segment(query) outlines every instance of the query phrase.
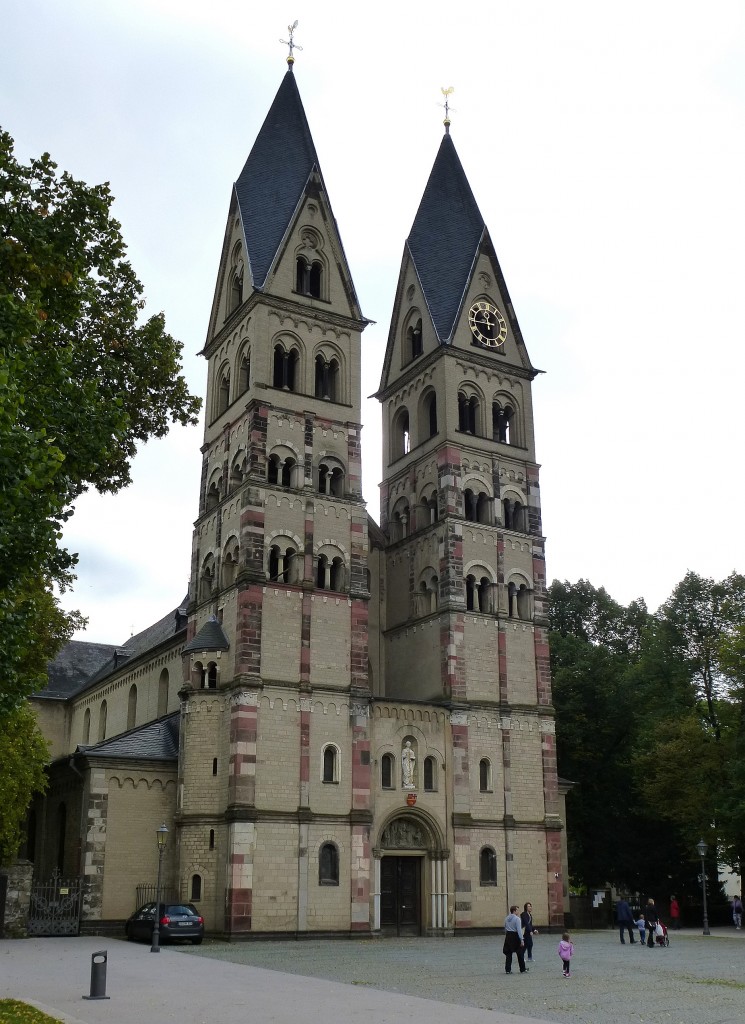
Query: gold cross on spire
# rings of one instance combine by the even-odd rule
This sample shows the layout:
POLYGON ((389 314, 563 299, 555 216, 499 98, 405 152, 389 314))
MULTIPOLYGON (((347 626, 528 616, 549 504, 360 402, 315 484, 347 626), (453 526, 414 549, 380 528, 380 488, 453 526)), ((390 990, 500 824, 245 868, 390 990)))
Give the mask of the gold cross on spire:
POLYGON ((293 49, 297 49, 302 51, 303 47, 295 43, 293 39, 294 32, 298 25, 298 20, 295 20, 293 24, 288 26, 289 40, 285 40, 279 39, 280 43, 289 47, 289 53, 287 59, 287 63, 291 68, 294 63, 293 49))
POLYGON ((445 116, 443 123, 448 134, 451 122, 450 119, 450 112, 449 97, 454 91, 453 85, 448 87, 441 87, 441 91, 446 101, 440 106, 444 106, 445 116))

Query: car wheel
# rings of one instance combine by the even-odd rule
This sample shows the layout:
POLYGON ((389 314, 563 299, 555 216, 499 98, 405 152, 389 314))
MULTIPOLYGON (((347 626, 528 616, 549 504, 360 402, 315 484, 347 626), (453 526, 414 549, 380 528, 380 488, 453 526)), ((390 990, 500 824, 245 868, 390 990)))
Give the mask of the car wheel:
POLYGON ((200 945, 203 941, 201 937, 199 937, 191 940, 193 945, 200 945))

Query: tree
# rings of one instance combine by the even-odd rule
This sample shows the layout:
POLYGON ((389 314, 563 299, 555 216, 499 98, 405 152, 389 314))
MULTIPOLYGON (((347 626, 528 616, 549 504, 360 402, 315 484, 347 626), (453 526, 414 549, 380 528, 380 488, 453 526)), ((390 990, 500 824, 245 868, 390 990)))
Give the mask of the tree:
POLYGON ((0 865, 6 864, 14 857, 21 841, 27 808, 34 794, 45 790, 47 782, 45 768, 48 757, 47 745, 38 728, 34 714, 28 705, 21 705, 0 716, 0 804, 0 865))
POLYGON ((9 710, 44 681, 44 658, 51 658, 80 620, 64 614, 51 597, 53 584, 63 589, 71 585, 76 556, 60 545, 62 525, 72 514, 74 500, 89 487, 113 493, 130 483, 130 466, 137 444, 165 434, 171 423, 194 424, 201 401, 190 394, 180 370, 181 345, 166 332, 162 313, 143 321, 142 287, 127 260, 119 224, 110 216, 113 199, 107 185, 91 187, 58 170, 47 153, 26 166, 16 161, 10 136, 0 130, 0 493, 0 660, 3 666, 0 711, 9 710))
POLYGON ((658 613, 667 634, 671 653, 684 661, 700 696, 705 703, 708 719, 716 740, 720 738, 721 730, 716 700, 726 692, 726 678, 720 667, 720 649, 722 640, 733 634, 745 619, 745 576, 733 572, 723 581, 717 582, 689 571, 658 613))

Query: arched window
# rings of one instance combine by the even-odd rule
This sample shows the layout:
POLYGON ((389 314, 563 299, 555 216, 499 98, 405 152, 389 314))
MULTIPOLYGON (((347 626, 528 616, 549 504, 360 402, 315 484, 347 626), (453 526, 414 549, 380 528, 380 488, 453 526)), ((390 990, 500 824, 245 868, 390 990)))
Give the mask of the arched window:
POLYGON ((339 885, 339 858, 338 849, 335 844, 329 842, 322 844, 319 853, 319 885, 339 885))
POLYGON ((331 556, 325 553, 318 554, 316 573, 316 584, 318 589, 339 592, 345 591, 345 566, 343 558, 339 555, 331 556))
POLYGON ((244 476, 245 460, 239 455, 234 461, 231 470, 229 483, 231 492, 236 490, 242 484, 244 476))
POLYGON ((319 493, 333 495, 338 497, 342 497, 344 493, 344 471, 342 467, 333 462, 325 460, 319 463, 318 472, 318 487, 319 493))
POLYGON ((208 845, 210 850, 214 850, 215 846, 215 830, 210 828, 209 833, 209 841, 208 845))
POLYGON ((492 581, 487 576, 482 576, 477 585, 477 590, 478 610, 482 613, 489 614, 494 612, 493 591, 492 581))
POLYGON ((493 440, 503 443, 515 443, 514 430, 515 413, 513 408, 507 404, 503 404, 495 400, 492 405, 492 432, 493 440))
POLYGON ((475 394, 469 395, 461 391, 458 394, 458 408, 459 430, 477 436, 480 432, 479 428, 480 424, 480 403, 478 398, 475 394))
POLYGON ((163 717, 167 712, 168 705, 169 675, 168 670, 165 667, 160 674, 158 692, 157 717, 163 717))
POLYGON ((82 744, 87 746, 90 742, 90 726, 91 716, 90 709, 86 707, 84 714, 83 723, 82 744))
POLYGON ((333 745, 330 744, 324 747, 322 754, 322 783, 336 783, 339 781, 338 776, 338 749, 333 745))
POLYGON ((216 412, 217 416, 221 415, 227 410, 230 403, 230 374, 228 370, 224 370, 221 374, 218 387, 217 402, 217 408, 216 412))
POLYGON ((299 357, 297 350, 293 347, 288 353, 281 344, 277 344, 274 349, 273 364, 273 386, 293 393, 296 389, 297 368, 299 357))
POLYGON ((509 529, 519 532, 527 532, 526 525, 526 507, 517 499, 513 499, 506 497, 502 500, 503 510, 504 529, 509 529))
POLYGON ((201 662, 196 662, 193 667, 191 677, 192 685, 197 688, 203 689, 206 688, 206 670, 201 662))
POLYGON ((220 501, 220 481, 216 478, 211 484, 206 494, 205 503, 206 511, 210 511, 218 505, 220 501))
POLYGON ((296 264, 296 271, 295 290, 302 294, 307 293, 309 270, 307 261, 303 255, 297 257, 296 264))
POLYGON ((425 792, 432 792, 436 790, 437 778, 435 757, 429 756, 424 760, 423 775, 423 783, 425 792))
POLYGON ((518 617, 523 620, 529 620, 532 618, 531 603, 531 594, 527 585, 523 583, 519 587, 517 591, 517 607, 518 617))
POLYGON ((393 755, 386 753, 381 757, 381 787, 384 789, 390 789, 394 788, 393 779, 393 755))
POLYGON ((242 266, 239 268, 235 268, 231 277, 230 296, 230 313, 234 312, 242 304, 243 298, 243 270, 242 266))
POLYGON ((475 607, 475 592, 476 582, 475 578, 472 574, 468 574, 466 578, 466 611, 473 611, 475 607))
POLYGON ((317 260, 311 264, 308 279, 308 293, 311 297, 318 298, 322 298, 323 264, 317 260))
POLYGON ((412 360, 417 358, 422 355, 423 350, 422 335, 422 319, 418 318, 416 322, 409 326, 406 333, 406 347, 408 360, 412 360))
POLYGON ((467 521, 474 522, 476 521, 476 499, 473 491, 468 487, 464 492, 464 517, 467 521))
POLYGON ((207 664, 206 683, 208 689, 217 689, 217 666, 215 662, 211 662, 207 664))
POLYGON ((212 761, 212 774, 215 778, 218 774, 218 760, 215 756, 212 761))
POLYGON ((247 349, 243 354, 239 365, 238 374, 238 395, 242 395, 248 391, 250 386, 250 353, 247 349))
POLYGON ((103 700, 100 706, 99 713, 98 742, 102 741, 106 738, 107 716, 107 701, 103 700))
POLYGON ((315 397, 325 400, 337 401, 338 395, 339 363, 337 359, 326 360, 321 353, 315 359, 315 397))
POLYGON ((198 874, 194 874, 191 879, 191 893, 190 898, 192 902, 195 902, 201 900, 202 890, 202 877, 198 874))
POLYGON ((203 562, 199 584, 199 601, 203 602, 211 599, 212 595, 215 576, 215 565, 213 555, 208 555, 203 562))
POLYGON ((127 725, 127 730, 134 728, 136 723, 137 701, 137 686, 133 683, 129 689, 128 702, 127 725))
POLYGON ((479 763, 479 786, 480 792, 488 792, 492 791, 491 764, 487 758, 482 758, 479 763))
POLYGON ((496 853, 491 847, 483 847, 480 852, 479 857, 479 873, 481 885, 497 885, 497 870, 496 853))
POLYGON ((285 487, 291 487, 293 482, 294 470, 295 470, 296 462, 293 458, 286 458, 282 464, 281 485, 285 487))
POLYGON ((297 552, 294 546, 278 543, 271 546, 269 551, 268 574, 268 579, 273 582, 283 582, 289 584, 298 582, 296 566, 297 552))
POLYGON ((411 447, 411 441, 409 415, 407 408, 401 408, 396 414, 393 421, 391 459, 395 460, 409 452, 411 447))

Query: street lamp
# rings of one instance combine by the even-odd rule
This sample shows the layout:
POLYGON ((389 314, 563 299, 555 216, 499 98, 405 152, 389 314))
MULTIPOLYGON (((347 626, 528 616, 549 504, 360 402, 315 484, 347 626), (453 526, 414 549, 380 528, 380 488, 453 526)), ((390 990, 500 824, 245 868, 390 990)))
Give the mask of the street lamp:
POLYGON ((151 952, 160 952, 159 935, 161 878, 163 856, 166 848, 168 832, 169 831, 164 822, 156 831, 158 851, 158 867, 156 889, 155 912, 152 939, 151 952))
POLYGON ((706 881, 705 858, 708 848, 706 843, 701 839, 696 847, 698 853, 701 860, 701 877, 703 896, 703 935, 710 935, 708 921, 706 891, 706 881))

